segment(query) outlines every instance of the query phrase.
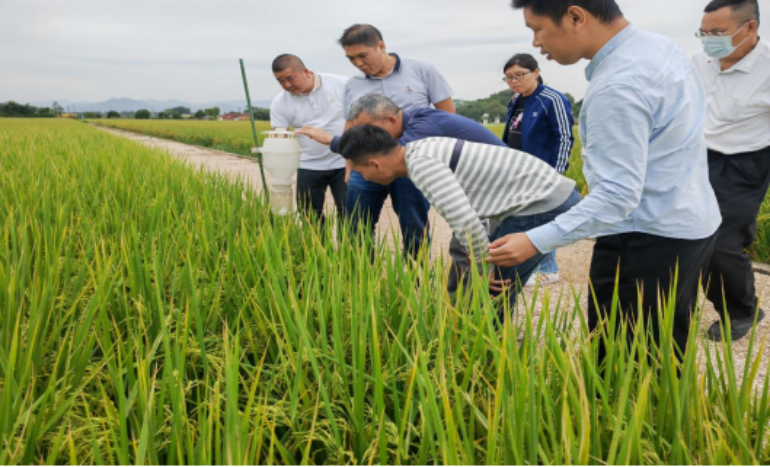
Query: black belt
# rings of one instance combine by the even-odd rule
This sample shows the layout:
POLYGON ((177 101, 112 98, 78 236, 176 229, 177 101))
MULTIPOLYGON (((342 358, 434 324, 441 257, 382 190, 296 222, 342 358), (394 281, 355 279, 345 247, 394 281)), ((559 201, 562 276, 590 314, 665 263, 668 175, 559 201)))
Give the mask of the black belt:
POLYGON ((465 142, 464 140, 457 140, 452 153, 450 161, 449 167, 454 173, 459 163, 461 153, 464 146, 465 142))

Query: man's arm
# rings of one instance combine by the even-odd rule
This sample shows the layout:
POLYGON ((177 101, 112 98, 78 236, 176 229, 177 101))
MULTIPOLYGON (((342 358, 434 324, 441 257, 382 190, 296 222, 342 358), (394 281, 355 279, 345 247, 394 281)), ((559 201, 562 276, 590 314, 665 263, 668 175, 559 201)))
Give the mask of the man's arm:
POLYGON ((613 85, 602 90, 592 98, 586 110, 586 136, 587 146, 583 148, 584 158, 591 166, 594 178, 589 195, 571 210, 560 216, 553 222, 527 232, 528 237, 539 251, 544 253, 565 245, 602 233, 612 226, 625 220, 640 204, 645 182, 648 160, 649 141, 654 127, 654 118, 648 102, 637 89, 624 85, 613 85))
POLYGON ((409 177, 440 215, 445 219, 452 229, 466 252, 472 253, 473 260, 480 265, 486 256, 488 241, 488 233, 455 175, 448 167, 436 160, 425 157, 417 160, 412 163, 409 177))
POLYGON ((450 85, 446 80, 434 66, 427 63, 422 62, 421 69, 421 73, 427 92, 430 103, 432 103, 436 109, 452 113, 456 112, 455 106, 452 99, 453 91, 450 85))
POLYGON ((286 114, 284 106, 280 104, 277 98, 272 101, 270 108, 270 115, 271 125, 272 129, 279 128, 283 128, 287 129, 292 126, 292 122, 290 117, 286 114))
POLYGON ((591 164, 593 177, 590 194, 569 211, 557 217, 555 221, 522 234, 508 235, 490 246, 496 249, 490 256, 489 262, 499 266, 509 266, 521 263, 539 252, 546 253, 555 249, 601 233, 626 219, 640 205, 647 169, 649 141, 654 125, 654 119, 648 103, 638 90, 624 85, 613 85, 602 90, 591 99, 589 106, 584 109, 587 126, 585 139, 589 143, 583 148, 584 160, 591 164))
POLYGON ((456 108, 451 97, 440 102, 433 104, 437 110, 441 110, 450 113, 456 113, 456 108))

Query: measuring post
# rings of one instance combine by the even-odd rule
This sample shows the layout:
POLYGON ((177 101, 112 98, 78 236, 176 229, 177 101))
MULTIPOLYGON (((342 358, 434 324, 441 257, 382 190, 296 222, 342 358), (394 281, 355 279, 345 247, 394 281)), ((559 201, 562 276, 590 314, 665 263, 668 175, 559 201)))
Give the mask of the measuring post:
MULTIPOLYGON (((251 103, 248 85, 245 70, 243 59, 239 59, 243 82, 251 124, 254 142, 256 148, 259 148, 259 143, 253 111, 251 103)), ((269 191, 267 187, 264 171, 262 156, 262 152, 257 152, 257 155, 263 187, 263 192, 269 204, 269 191)))

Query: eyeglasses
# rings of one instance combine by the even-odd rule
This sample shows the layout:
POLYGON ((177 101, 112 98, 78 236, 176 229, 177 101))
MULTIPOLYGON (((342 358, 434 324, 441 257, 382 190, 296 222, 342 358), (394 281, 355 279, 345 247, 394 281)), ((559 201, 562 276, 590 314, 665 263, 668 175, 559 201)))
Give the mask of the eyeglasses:
POLYGON ((532 73, 532 71, 529 72, 516 74, 512 76, 508 76, 508 75, 505 76, 501 79, 505 82, 514 82, 519 81, 525 77, 526 76, 532 73))
POLYGON ((718 31, 712 31, 708 32, 701 30, 695 31, 695 37, 698 39, 713 37, 729 37, 734 35, 741 31, 743 28, 749 21, 746 21, 739 24, 740 27, 737 29, 735 33, 731 34, 727 33, 727 31, 722 32, 718 31))

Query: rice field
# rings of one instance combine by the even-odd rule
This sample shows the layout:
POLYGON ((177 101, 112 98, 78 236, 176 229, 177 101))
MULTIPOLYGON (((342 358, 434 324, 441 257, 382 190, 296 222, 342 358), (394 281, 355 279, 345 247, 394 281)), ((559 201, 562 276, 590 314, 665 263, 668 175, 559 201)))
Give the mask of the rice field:
MULTIPOLYGON (((675 363, 670 336, 664 330, 659 347, 646 334, 589 336, 579 307, 564 307, 562 297, 538 294, 544 312, 534 316, 535 303, 521 303, 514 319, 501 326, 480 276, 452 301, 445 292, 444 264, 425 260, 409 264, 383 246, 348 237, 344 228, 334 242, 332 228, 271 217, 261 197, 243 183, 196 170, 160 152, 76 122, 0 119, 0 239, 0 464, 568 464, 738 464, 770 462, 768 427, 770 419, 769 381, 756 378, 763 342, 751 341, 744 372, 736 376, 730 344, 697 354, 696 331, 680 368, 675 363), (606 364, 595 363, 601 340, 609 348, 606 364)), ((669 318, 670 303, 664 299, 660 311, 669 318)))
MULTIPOLYGON (((130 131, 181 142, 211 148, 243 155, 251 155, 251 149, 254 145, 250 121, 196 121, 162 120, 105 119, 104 119, 90 121, 103 126, 130 131)), ((256 125, 261 145, 263 135, 259 133, 271 130, 270 122, 257 120, 256 125)))
MULTIPOLYGON (((250 122, 218 122, 142 120, 104 120, 94 120, 99 125, 115 128, 212 148, 244 155, 250 155, 250 149, 253 145, 250 122)), ((754 261, 770 263, 770 196, 768 196, 761 210, 757 230, 757 241, 748 251, 754 261)), ((579 139, 576 135, 569 168, 565 175, 576 181, 580 192, 585 196, 589 191, 582 172, 583 164, 581 153, 582 147, 579 139)), ((505 125, 489 125, 490 130, 501 137, 505 125)), ((258 121, 257 126, 258 131, 268 131, 270 127, 269 122, 258 121)), ((574 130, 577 136, 577 126, 574 130)))

